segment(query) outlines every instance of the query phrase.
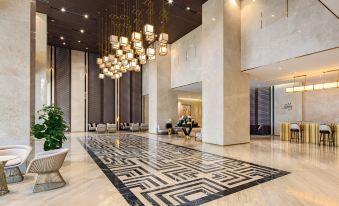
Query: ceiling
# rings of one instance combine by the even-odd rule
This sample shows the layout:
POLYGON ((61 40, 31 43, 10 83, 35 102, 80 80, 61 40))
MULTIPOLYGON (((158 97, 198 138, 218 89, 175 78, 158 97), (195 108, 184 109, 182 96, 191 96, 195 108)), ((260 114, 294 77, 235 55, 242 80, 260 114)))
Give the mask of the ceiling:
POLYGON ((201 94, 202 92, 202 82, 197 82, 195 83, 194 83, 186 85, 179 87, 173 88, 174 91, 183 92, 187 92, 201 94))
MULTIPOLYGON (((112 0, 37 0, 37 12, 48 14, 48 44, 64 47, 69 47, 76 50, 87 50, 93 52, 98 52, 98 40, 99 36, 98 27, 99 12, 103 12, 106 9, 112 7, 112 0), (61 12, 60 10, 63 6, 66 10, 66 12, 61 12), (89 15, 88 19, 84 18, 85 13, 89 15), (59 38, 62 36, 65 37, 63 41, 59 38), (83 29, 84 33, 79 32, 83 29), (65 46, 61 43, 66 42, 65 46)), ((172 43, 200 25, 202 20, 201 12, 203 3, 208 0, 174 0, 173 4, 169 6, 169 20, 168 24, 169 42, 172 43), (190 10, 185 9, 190 6, 190 10)), ((161 0, 154 0, 156 5, 155 8, 155 26, 160 25, 161 19, 159 13, 161 10, 158 5, 161 5, 161 0)), ((128 0, 132 3, 136 0, 128 0)), ((140 0, 141 4, 144 0, 140 0)))
POLYGON ((300 57, 294 58, 287 60, 245 71, 247 73, 251 75, 252 82, 251 86, 256 87, 268 86, 291 82, 293 82, 293 76, 307 75, 307 79, 322 77, 322 73, 327 71, 339 69, 339 47, 332 49, 323 51, 300 57))

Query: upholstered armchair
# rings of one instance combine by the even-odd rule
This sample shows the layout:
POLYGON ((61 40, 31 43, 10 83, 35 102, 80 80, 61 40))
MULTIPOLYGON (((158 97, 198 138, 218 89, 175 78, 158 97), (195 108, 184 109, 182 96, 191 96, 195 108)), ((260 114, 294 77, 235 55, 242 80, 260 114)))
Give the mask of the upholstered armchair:
POLYGON ((111 124, 107 123, 107 132, 109 133, 113 133, 117 131, 117 127, 116 124, 111 124))
POLYGON ((99 133, 105 133, 106 131, 106 125, 104 124, 98 124, 96 128, 96 132, 99 133))
POLYGON ((131 125, 130 130, 133 132, 141 130, 140 129, 139 124, 137 123, 131 123, 131 125))
POLYGON ((56 189, 65 186, 66 183, 60 173, 59 170, 62 166, 66 156, 69 150, 67 149, 56 149, 58 150, 53 150, 40 153, 36 155, 34 159, 30 163, 26 173, 37 173, 38 175, 33 190, 34 193, 56 189))
POLYGON ((16 156, 16 158, 7 162, 5 166, 5 171, 7 182, 8 183, 14 183, 23 181, 24 178, 19 168, 20 166, 26 162, 29 155, 32 149, 30 146, 22 145, 11 145, 7 146, 4 146, 0 147, 0 155, 11 155, 16 156))
POLYGON ((148 128, 148 123, 141 123, 140 126, 140 130, 142 131, 146 131, 150 128, 148 128))
POLYGON ((96 124, 94 123, 90 124, 88 124, 88 131, 96 131, 96 124))

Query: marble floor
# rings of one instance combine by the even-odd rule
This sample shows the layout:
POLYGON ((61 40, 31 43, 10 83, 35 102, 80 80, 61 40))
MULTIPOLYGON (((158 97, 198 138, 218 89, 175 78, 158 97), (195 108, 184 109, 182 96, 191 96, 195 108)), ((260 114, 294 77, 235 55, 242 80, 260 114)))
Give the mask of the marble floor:
MULTIPOLYGON (((338 148, 319 147, 315 145, 302 144, 283 142, 269 138, 253 138, 250 144, 246 144, 224 147, 197 142, 174 136, 160 136, 143 133, 134 133, 133 135, 142 136, 153 140, 144 139, 150 145, 154 144, 178 148, 169 145, 177 145, 188 148, 192 148, 193 150, 182 148, 186 151, 193 152, 198 156, 204 156, 204 154, 211 154, 213 158, 225 157, 220 160, 227 162, 230 158, 256 164, 259 168, 263 166, 289 172, 288 174, 260 184, 252 185, 234 193, 208 201, 197 203, 205 205, 339 205, 339 157, 338 148), (161 142, 171 143, 166 144, 161 142)), ((31 174, 26 175, 24 182, 9 185, 10 194, 0 197, 0 205, 59 205, 117 205, 121 206, 130 205, 121 193, 121 188, 117 189, 106 175, 91 157, 91 151, 97 155, 107 155, 107 151, 101 154, 103 144, 98 144, 102 139, 103 135, 96 136, 96 134, 73 133, 69 135, 69 140, 64 146, 71 148, 61 172, 67 183, 66 187, 52 191, 33 194, 32 191, 35 175, 31 174), (85 139, 86 144, 86 148, 83 144, 85 139)), ((128 148, 130 143, 122 139, 118 142, 111 137, 111 141, 120 146, 128 148)), ((41 148, 42 142, 35 141, 35 153, 41 148)), ((129 154, 136 155, 137 150, 131 146, 129 154)), ((168 173, 166 182, 174 176, 168 173)), ((118 175, 122 182, 126 176, 118 175)), ((196 195, 192 195, 187 199, 196 199, 196 195)), ((182 155, 184 150, 180 150, 178 155, 182 155)), ((206 190, 199 195, 207 195, 206 190)), ((144 203, 144 199, 134 194, 144 203)), ((143 142, 138 137, 139 145, 143 142)), ((113 149, 105 146, 105 150, 113 149)), ((200 175, 195 171, 192 175, 200 175)), ((252 178, 261 178, 256 175, 252 178)))

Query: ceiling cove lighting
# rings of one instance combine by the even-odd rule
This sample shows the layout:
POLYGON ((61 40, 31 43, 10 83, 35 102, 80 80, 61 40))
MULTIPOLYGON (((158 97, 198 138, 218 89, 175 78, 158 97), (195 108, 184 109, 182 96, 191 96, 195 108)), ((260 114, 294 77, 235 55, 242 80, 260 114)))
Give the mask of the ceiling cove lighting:
POLYGON ((162 0, 162 6, 160 14, 155 11, 155 4, 156 0, 134 0, 132 4, 126 3, 130 0, 112 0, 115 9, 100 14, 99 19, 99 45, 99 58, 96 59, 100 70, 100 80, 104 76, 110 77, 112 79, 117 79, 121 78, 123 74, 129 71, 132 72, 140 72, 143 64, 145 64, 149 61, 155 61, 157 55, 165 56, 169 50, 168 44, 169 36, 167 32, 168 16, 168 11, 169 5, 175 2, 172 0, 162 0), (155 28, 155 18, 161 18, 161 28, 155 28), (119 19, 123 19, 123 22, 119 22, 119 19), (108 29, 108 25, 111 25, 111 29, 108 29))
POLYGON ((299 76, 295 76, 294 79, 293 87, 289 87, 285 89, 286 93, 300 92, 311 91, 316 91, 320 90, 327 89, 339 88, 339 69, 337 70, 333 70, 322 73, 324 77, 326 73, 337 72, 338 74, 337 81, 326 82, 315 84, 311 84, 307 85, 306 82, 306 75, 299 76), (305 81, 303 86, 295 86, 295 79, 299 77, 305 77, 305 81))

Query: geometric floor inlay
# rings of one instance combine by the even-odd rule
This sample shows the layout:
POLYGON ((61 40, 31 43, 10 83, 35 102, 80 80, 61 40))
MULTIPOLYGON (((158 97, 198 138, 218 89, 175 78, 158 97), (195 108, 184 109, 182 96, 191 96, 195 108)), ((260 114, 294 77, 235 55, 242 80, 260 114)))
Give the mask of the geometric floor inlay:
POLYGON ((147 138, 129 134, 120 134, 119 137, 115 135, 98 136, 94 135, 86 139, 85 143, 81 141, 89 154, 95 161, 112 183, 124 197, 130 205, 199 205, 274 179, 289 174, 288 172, 230 158, 212 154, 147 138))

